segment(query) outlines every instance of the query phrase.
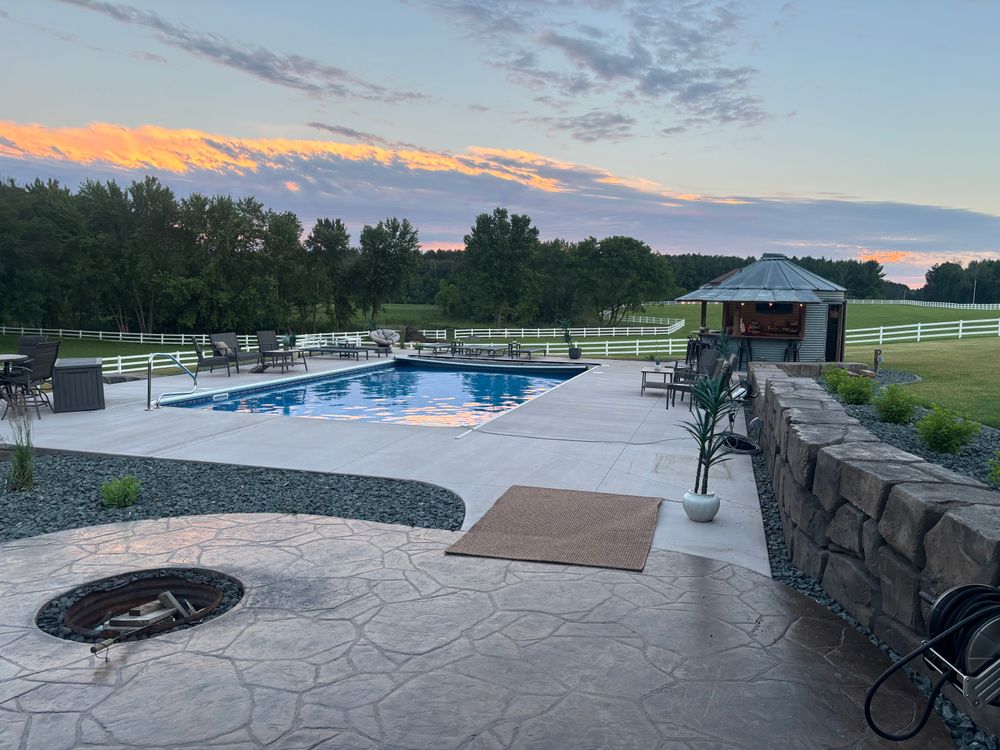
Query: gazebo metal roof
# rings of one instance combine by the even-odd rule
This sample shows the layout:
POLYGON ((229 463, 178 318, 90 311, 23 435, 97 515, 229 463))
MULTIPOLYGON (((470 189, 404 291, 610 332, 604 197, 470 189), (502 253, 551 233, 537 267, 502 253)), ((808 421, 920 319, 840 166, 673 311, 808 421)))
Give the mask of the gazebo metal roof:
POLYGON ((830 281, 791 262, 786 256, 779 254, 764 254, 761 259, 737 271, 727 278, 716 279, 709 284, 678 298, 677 302, 790 302, 817 303, 822 301, 815 292, 846 292, 845 288, 830 281))

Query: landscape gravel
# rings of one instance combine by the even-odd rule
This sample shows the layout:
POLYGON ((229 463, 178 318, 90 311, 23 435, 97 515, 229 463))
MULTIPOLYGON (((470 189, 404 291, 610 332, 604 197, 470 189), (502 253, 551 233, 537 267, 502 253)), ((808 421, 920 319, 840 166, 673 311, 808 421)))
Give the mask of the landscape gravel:
MULTIPOLYGON (((42 453, 35 456, 35 481, 33 489, 19 492, 0 491, 0 543, 46 533, 100 524, 199 514, 261 512, 315 514, 456 531, 463 523, 465 512, 463 500, 449 490, 421 482, 383 478, 141 458, 54 453, 42 453), (102 483, 127 475, 135 475, 141 483, 138 501, 128 508, 110 508, 103 505, 100 490, 102 483)), ((0 460, 0 477, 7 477, 8 459, 0 460)))
MULTIPOLYGON (((819 581, 804 573, 792 563, 785 544, 784 532, 772 483, 765 460, 761 454, 751 457, 757 488, 769 557, 773 578, 811 598, 852 625, 895 663, 901 657, 883 641, 851 615, 827 593, 819 581)), ((934 709, 947 726, 958 750, 1000 750, 1000 741, 996 736, 987 734, 978 728, 971 718, 945 698, 938 696, 934 709)), ((927 697, 933 687, 929 681, 908 667, 902 669, 927 697)), ((748 407, 746 415, 748 421, 754 416, 748 407)))
MULTIPOLYGON (((956 454, 938 453, 927 448, 915 430, 914 423, 929 412, 926 408, 917 408, 913 423, 900 425, 882 422, 878 420, 873 406, 844 404, 844 408, 882 441, 954 471, 987 483, 990 470, 990 462, 997 459, 1000 448, 1000 431, 982 424, 980 431, 969 444, 956 454)), ((904 384, 918 381, 919 377, 911 373, 880 369, 877 380, 883 385, 894 383, 904 384)))

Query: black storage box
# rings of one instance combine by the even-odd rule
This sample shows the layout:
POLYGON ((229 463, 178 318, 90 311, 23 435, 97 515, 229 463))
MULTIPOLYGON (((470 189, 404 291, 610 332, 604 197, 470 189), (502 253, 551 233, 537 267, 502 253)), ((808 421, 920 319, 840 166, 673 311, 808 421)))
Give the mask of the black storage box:
POLYGON ((100 410, 105 408, 101 358, 58 358, 53 367, 53 408, 56 413, 66 412, 100 410))

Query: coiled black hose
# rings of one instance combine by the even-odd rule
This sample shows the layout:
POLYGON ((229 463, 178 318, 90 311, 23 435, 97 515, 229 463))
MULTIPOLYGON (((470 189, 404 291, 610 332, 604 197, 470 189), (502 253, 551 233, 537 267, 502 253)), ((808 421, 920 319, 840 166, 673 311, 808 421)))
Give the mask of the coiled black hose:
POLYGON ((948 661, 961 669, 968 671, 967 654, 969 643, 977 625, 989 617, 1000 616, 1000 590, 987 585, 971 585, 944 601, 941 608, 933 610, 928 629, 931 639, 901 659, 883 672, 875 681, 867 692, 864 707, 864 714, 867 724, 878 736, 891 741, 903 741, 913 737, 922 730, 928 721, 935 702, 948 679, 952 676, 951 670, 946 671, 933 686, 926 707, 916 726, 902 734, 893 734, 878 727, 871 716, 871 705, 877 691, 883 683, 910 661, 940 643, 948 661))

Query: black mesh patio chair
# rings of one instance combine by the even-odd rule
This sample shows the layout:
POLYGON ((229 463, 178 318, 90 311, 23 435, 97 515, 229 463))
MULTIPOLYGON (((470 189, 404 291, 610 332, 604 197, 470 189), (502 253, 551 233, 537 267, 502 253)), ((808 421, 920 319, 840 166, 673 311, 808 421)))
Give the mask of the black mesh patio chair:
POLYGON ((240 373, 240 362, 250 362, 257 363, 259 358, 258 353, 244 350, 240 347, 236 334, 232 332, 211 334, 210 338, 215 355, 228 357, 229 361, 235 364, 237 373, 240 373))
POLYGON ((19 337, 17 353, 31 358, 37 345, 46 341, 45 335, 24 335, 19 337))
POLYGON ((225 367, 227 371, 227 376, 231 376, 230 364, 230 360, 227 356, 212 354, 214 355, 206 356, 196 337, 192 337, 192 342, 197 358, 196 375, 203 366, 209 368, 210 372, 213 372, 215 367, 225 367))
POLYGON ((59 342, 42 342, 35 346, 32 359, 27 360, 24 365, 11 368, 8 375, 3 379, 2 387, 6 403, 2 418, 6 416, 13 397, 18 396, 24 399, 26 408, 35 407, 37 418, 41 418, 40 408, 43 404, 52 411, 52 406, 47 391, 41 387, 51 381, 53 367, 58 356, 59 342))

